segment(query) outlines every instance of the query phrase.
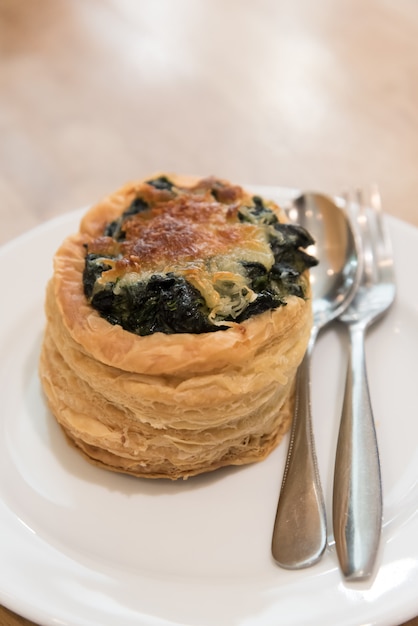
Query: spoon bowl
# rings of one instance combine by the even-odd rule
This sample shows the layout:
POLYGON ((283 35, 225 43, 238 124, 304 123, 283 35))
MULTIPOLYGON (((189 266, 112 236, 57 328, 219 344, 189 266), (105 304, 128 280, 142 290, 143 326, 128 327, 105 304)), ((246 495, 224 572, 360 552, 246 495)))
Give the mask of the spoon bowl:
POLYGON ((358 286, 360 277, 358 247, 355 235, 347 215, 329 197, 322 194, 312 192, 303 194, 295 200, 289 213, 291 219, 308 230, 316 242, 307 251, 317 257, 320 261, 318 265, 310 270, 314 324, 319 330, 342 313, 350 302, 358 286))
POLYGON ((310 368, 311 355, 319 331, 340 315, 353 299, 360 280, 361 270, 356 237, 346 214, 327 196, 316 193, 305 193, 294 200, 288 212, 290 220, 306 228, 313 237, 316 243, 306 250, 318 258, 320 264, 309 271, 312 293, 313 323, 305 356, 298 370, 296 382, 296 401, 287 457, 272 538, 272 555, 280 566, 290 569, 300 569, 314 564, 320 559, 326 547, 327 535, 325 504, 317 464, 311 415, 310 368))

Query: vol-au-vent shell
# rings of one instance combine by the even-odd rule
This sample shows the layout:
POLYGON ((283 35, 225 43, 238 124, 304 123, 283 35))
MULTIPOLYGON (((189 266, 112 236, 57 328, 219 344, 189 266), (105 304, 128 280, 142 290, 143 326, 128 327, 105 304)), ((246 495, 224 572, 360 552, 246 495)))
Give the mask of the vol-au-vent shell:
MULTIPOLYGON (((83 287, 86 246, 102 234, 106 225, 116 219, 131 204, 144 182, 126 186, 87 211, 81 222, 79 232, 68 237, 55 254, 53 275, 48 285, 45 306, 47 320, 40 362, 40 376, 49 407, 70 441, 92 462, 107 469, 150 478, 184 478, 229 465, 238 465, 261 460, 278 444, 291 422, 295 375, 306 349, 312 323, 308 270, 301 275, 305 297, 288 295, 285 305, 252 316, 225 329, 212 332, 166 334, 162 332, 141 336, 108 321, 90 304, 83 287)), ((193 187, 199 182, 195 178, 170 176, 170 180, 180 187, 193 187)), ((279 208, 271 204, 282 222, 284 217, 279 208)))

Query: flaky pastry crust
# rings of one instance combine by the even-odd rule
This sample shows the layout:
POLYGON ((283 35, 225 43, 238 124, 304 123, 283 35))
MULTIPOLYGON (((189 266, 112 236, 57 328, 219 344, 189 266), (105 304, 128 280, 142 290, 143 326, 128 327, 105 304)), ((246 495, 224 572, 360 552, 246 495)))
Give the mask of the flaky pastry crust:
MULTIPOLYGON (((86 243, 103 233, 104 226, 121 214, 135 196, 139 183, 125 186, 89 210, 82 219, 79 231, 65 240, 55 255, 53 275, 48 285, 45 305, 47 320, 40 362, 40 375, 50 409, 70 440, 91 462, 111 470, 149 478, 185 478, 224 466, 244 464, 264 459, 279 442, 289 427, 292 415, 295 374, 306 349, 312 322, 311 300, 289 295, 287 305, 254 316, 226 330, 199 334, 155 334, 141 337, 108 322, 89 304, 84 294, 82 278, 86 243)), ((194 185, 196 178, 169 176, 178 185, 194 185)), ((309 297, 309 279, 305 273, 306 291, 309 297)))

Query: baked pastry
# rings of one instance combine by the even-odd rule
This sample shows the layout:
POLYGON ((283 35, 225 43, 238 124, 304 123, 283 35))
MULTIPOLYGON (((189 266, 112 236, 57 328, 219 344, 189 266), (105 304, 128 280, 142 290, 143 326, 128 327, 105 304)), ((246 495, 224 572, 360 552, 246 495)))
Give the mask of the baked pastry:
POLYGON ((237 465, 261 460, 277 445, 291 422, 295 374, 305 352, 312 322, 308 268, 317 262, 302 249, 314 242, 303 228, 288 223, 278 206, 223 180, 159 175, 147 181, 129 184, 88 210, 81 222, 79 232, 68 237, 55 254, 53 275, 47 287, 46 304, 47 321, 40 361, 40 376, 49 407, 71 442, 91 461, 107 469, 150 478, 184 478, 228 465, 237 465))

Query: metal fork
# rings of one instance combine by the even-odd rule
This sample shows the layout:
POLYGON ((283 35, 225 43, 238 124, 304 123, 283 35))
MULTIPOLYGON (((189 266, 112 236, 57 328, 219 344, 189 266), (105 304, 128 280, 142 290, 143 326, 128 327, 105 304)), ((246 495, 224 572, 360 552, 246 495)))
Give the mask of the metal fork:
POLYGON ((347 310, 339 319, 349 328, 350 350, 341 420, 336 455, 333 496, 333 527, 337 553, 342 572, 348 580, 363 580, 372 576, 380 539, 382 523, 382 491, 379 453, 367 377, 364 346, 366 329, 387 311, 395 298, 395 285, 392 250, 388 232, 382 214, 378 189, 373 188, 366 203, 363 192, 357 192, 355 200, 347 202, 347 208, 355 208, 355 219, 363 247, 363 277, 355 298, 347 310))

